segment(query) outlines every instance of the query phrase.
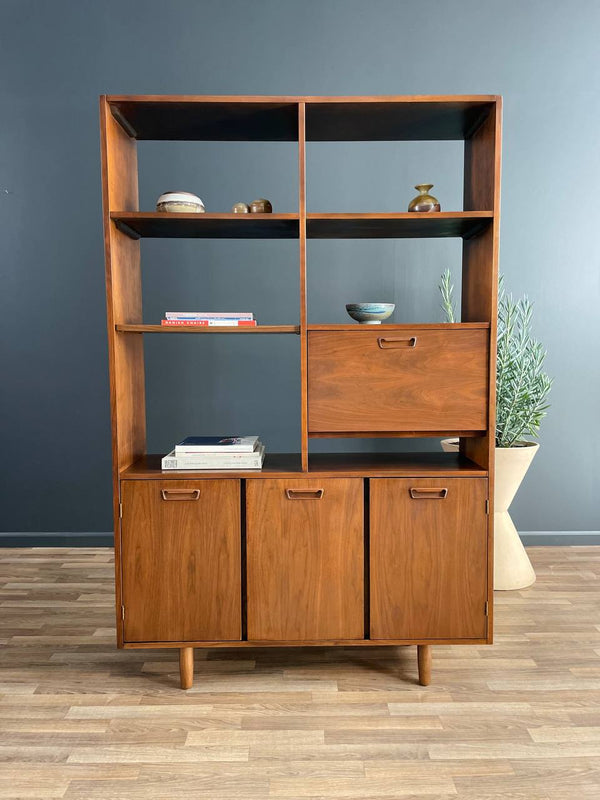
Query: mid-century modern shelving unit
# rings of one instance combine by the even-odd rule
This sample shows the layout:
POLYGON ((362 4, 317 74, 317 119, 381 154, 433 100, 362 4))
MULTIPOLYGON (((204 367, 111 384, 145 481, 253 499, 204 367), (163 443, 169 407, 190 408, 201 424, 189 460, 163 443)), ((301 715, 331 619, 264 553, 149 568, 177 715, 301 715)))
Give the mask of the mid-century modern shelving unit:
POLYGON ((500 180, 501 98, 494 96, 307 97, 105 96, 100 99, 107 299, 113 446, 117 632, 119 648, 179 648, 182 688, 192 686, 194 647, 417 644, 420 683, 430 682, 431 645, 492 643, 492 531, 496 308, 500 180), (300 454, 269 454, 261 472, 161 472, 160 456, 146 454, 143 336, 150 333, 171 335, 298 335, 302 386, 300 454), (165 328, 143 321, 141 296, 140 237, 286 238, 299 240, 299 319, 283 325, 248 328, 165 328), (461 237, 463 241, 461 324, 385 324, 378 326, 307 324, 307 238, 461 237), (138 210, 136 140, 294 141, 298 143, 299 201, 297 213, 256 215, 159 213, 138 210), (464 140, 464 210, 438 213, 307 213, 305 170, 307 141, 464 140), (459 435, 460 453, 310 455, 310 437, 437 437, 459 435), (368 381, 356 381, 358 372, 368 373, 368 381))

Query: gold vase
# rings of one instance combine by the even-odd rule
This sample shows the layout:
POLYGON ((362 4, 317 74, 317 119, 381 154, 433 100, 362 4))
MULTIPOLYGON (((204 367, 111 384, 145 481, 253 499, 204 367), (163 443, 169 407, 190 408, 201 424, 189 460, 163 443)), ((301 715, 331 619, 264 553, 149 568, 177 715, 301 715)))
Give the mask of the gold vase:
POLYGON ((408 207, 408 212, 439 212, 441 209, 439 202, 435 197, 429 194, 429 191, 433 188, 433 184, 421 184, 414 187, 420 192, 410 203, 408 207))

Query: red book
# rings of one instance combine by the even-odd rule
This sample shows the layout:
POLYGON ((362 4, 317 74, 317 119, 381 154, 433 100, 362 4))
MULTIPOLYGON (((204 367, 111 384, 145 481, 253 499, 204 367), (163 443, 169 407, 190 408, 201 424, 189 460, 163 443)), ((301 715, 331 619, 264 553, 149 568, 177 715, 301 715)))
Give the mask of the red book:
POLYGON ((257 320, 174 320, 164 319, 160 321, 162 326, 168 326, 179 327, 183 326, 206 327, 257 327, 257 320))

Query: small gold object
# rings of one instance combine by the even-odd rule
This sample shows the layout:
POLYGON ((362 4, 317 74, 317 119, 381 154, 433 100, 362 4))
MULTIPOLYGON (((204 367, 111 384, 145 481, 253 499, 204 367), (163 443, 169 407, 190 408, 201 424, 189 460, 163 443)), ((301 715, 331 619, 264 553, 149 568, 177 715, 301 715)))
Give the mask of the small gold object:
POLYGON ((250 209, 247 203, 241 202, 236 202, 232 207, 231 211, 235 214, 245 214, 250 212, 250 209))
POLYGON ((250 213, 272 213, 272 205, 268 199, 262 198, 258 198, 250 203, 250 213))
POLYGON ((408 207, 408 212, 439 212, 441 209, 439 201, 428 192, 433 188, 433 184, 420 184, 413 187, 419 191, 419 195, 412 200, 408 207))

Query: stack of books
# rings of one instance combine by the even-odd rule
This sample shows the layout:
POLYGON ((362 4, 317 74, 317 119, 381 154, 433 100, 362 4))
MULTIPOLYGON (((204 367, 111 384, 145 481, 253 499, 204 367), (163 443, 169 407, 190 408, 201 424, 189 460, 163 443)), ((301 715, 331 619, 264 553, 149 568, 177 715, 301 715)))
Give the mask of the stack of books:
POLYGON ((167 455, 162 458, 162 470, 225 470, 229 469, 238 470, 261 469, 264 461, 265 447, 256 436, 237 437, 233 436, 198 437, 192 436, 185 439, 181 442, 167 455))
POLYGON ((165 312, 165 318, 161 320, 161 326, 195 326, 216 327, 220 326, 235 327, 256 327, 257 323, 253 316, 253 312, 165 312))

